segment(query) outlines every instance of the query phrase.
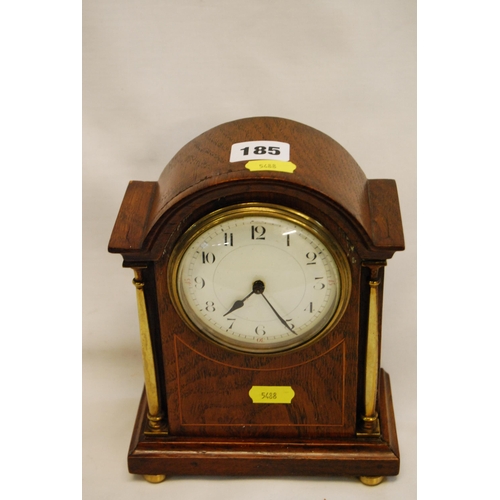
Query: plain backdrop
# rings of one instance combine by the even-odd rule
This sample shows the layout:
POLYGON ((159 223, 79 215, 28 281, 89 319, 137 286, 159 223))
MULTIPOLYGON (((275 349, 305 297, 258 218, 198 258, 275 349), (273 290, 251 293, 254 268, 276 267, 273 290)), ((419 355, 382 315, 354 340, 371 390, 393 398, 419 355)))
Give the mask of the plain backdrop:
POLYGON ((247 500, 416 499, 416 409, 416 0, 176 0, 84 0, 83 9, 83 487, 85 500, 155 498, 219 500, 247 500), (131 271, 121 267, 122 257, 107 253, 107 243, 129 180, 156 181, 166 164, 183 145, 208 129, 234 119, 265 115, 293 119, 322 131, 345 147, 370 179, 387 178, 397 181, 407 250, 397 253, 387 264, 384 295, 382 367, 390 374, 401 456, 401 474, 372 489, 351 478, 172 478, 155 486, 127 472, 126 457, 143 381, 135 296, 131 271))
POLYGON ((2 269, 0 376, 2 447, 2 498, 80 498, 87 500, 152 498, 266 500, 415 499, 418 413, 418 495, 421 499, 498 497, 498 353, 500 288, 497 281, 500 82, 498 67, 499 7, 490 0, 455 2, 448 0, 418 0, 418 128, 416 117, 416 1, 362 0, 87 0, 83 1, 20 2, 4 2, 0 19, 0 156, 2 191, 0 198, 0 250, 2 269), (229 120, 265 114, 297 120, 331 135, 353 155, 369 178, 394 178, 398 184, 407 248, 390 260, 386 274, 382 364, 391 376, 401 456, 401 475, 371 489, 352 479, 308 478, 173 478, 155 486, 127 473, 126 456, 143 379, 131 271, 121 268, 121 257, 107 253, 107 244, 128 180, 156 180, 175 152, 200 133, 229 120), (418 408, 416 402, 416 138, 418 129, 418 408))

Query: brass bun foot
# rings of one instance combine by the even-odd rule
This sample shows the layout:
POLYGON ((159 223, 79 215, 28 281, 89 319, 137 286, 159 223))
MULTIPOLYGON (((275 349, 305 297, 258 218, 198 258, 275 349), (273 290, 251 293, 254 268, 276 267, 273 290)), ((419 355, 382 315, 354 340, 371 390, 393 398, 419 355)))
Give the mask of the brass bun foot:
POLYGON ((362 483, 369 486, 375 486, 379 484, 384 480, 384 476, 373 477, 371 476, 360 476, 359 478, 362 483))
POLYGON ((165 480, 166 478, 166 476, 161 474, 159 475, 143 475, 144 479, 151 483, 159 483, 165 480))

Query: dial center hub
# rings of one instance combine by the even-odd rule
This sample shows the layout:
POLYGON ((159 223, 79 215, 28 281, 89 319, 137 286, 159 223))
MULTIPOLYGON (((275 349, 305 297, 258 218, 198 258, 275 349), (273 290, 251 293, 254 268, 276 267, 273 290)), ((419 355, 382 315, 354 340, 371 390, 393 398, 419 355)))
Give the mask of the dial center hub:
POLYGON ((256 280, 253 284, 253 288, 252 289, 254 294, 262 294, 265 290, 265 286, 264 282, 260 280, 256 280))

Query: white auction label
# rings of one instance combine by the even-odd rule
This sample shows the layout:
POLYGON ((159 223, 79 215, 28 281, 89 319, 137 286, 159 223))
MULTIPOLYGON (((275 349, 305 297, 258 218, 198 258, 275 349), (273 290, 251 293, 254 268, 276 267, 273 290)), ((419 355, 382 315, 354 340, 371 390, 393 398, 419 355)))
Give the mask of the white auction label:
POLYGON ((251 160, 260 160, 265 159, 285 161, 289 161, 290 157, 290 145, 286 143, 274 141, 250 141, 232 144, 229 162, 235 162, 251 160))

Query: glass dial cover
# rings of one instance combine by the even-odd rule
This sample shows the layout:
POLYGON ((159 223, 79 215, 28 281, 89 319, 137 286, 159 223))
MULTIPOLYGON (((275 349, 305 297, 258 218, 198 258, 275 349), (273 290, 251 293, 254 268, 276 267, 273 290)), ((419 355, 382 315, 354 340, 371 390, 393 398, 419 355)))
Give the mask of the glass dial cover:
POLYGON ((316 337, 339 319, 345 307, 350 290, 349 267, 342 251, 320 224, 299 213, 282 207, 245 205, 220 210, 204 218, 190 228, 175 248, 170 273, 172 292, 178 310, 194 330, 201 332, 212 340, 229 348, 245 352, 268 353, 284 351, 304 344, 316 337))

